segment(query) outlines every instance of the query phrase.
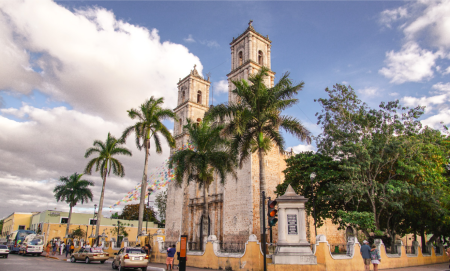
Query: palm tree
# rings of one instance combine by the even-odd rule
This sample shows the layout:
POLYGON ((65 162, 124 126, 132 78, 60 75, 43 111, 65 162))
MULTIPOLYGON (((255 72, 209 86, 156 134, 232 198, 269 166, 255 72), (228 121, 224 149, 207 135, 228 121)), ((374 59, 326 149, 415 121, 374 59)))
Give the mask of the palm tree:
POLYGON ((69 177, 61 176, 59 180, 62 184, 57 185, 54 189, 55 197, 57 202, 64 201, 68 203, 70 208, 66 231, 66 237, 69 233, 69 229, 71 220, 72 208, 77 205, 78 202, 82 202, 80 203, 83 204, 93 200, 92 190, 88 186, 94 186, 93 182, 80 179, 84 175, 75 173, 69 177))
POLYGON ((164 102, 163 98, 156 99, 152 96, 150 99, 141 104, 140 109, 134 109, 128 110, 128 116, 132 119, 137 119, 137 122, 124 130, 122 137, 124 141, 131 132, 135 132, 136 147, 140 150, 145 149, 145 158, 144 169, 141 187, 139 211, 138 233, 141 233, 143 225, 144 210, 145 202, 145 195, 147 187, 148 165, 148 161, 150 153, 150 139, 153 137, 156 150, 157 153, 162 153, 162 149, 161 145, 160 136, 164 137, 173 149, 175 146, 175 141, 166 126, 161 122, 166 119, 176 119, 176 115, 172 110, 160 108, 164 102))
MULTIPOLYGON (((281 128, 298 138, 302 141, 311 142, 310 133, 297 119, 290 116, 280 115, 283 110, 297 103, 298 99, 292 98, 303 88, 304 82, 294 86, 289 78, 289 73, 285 73, 279 81, 274 87, 269 88, 265 85, 264 80, 268 75, 268 69, 264 66, 258 73, 250 75, 247 82, 246 80, 238 81, 232 81, 235 87, 232 92, 236 97, 235 101, 231 101, 226 105, 222 104, 213 108, 208 112, 206 117, 213 119, 219 117, 221 121, 228 120, 223 133, 228 136, 232 136, 231 148, 237 152, 240 167, 242 168, 244 162, 250 157, 251 153, 258 152, 260 175, 260 193, 266 190, 265 177, 265 169, 264 156, 273 147, 278 147, 281 153, 284 150, 285 144, 283 137, 279 130, 281 128)), ((260 210, 262 213, 262 206, 265 202, 260 199, 260 210)), ((263 224, 263 217, 261 214, 261 227, 263 224)))
POLYGON ((105 143, 99 140, 95 140, 92 147, 86 150, 85 158, 88 158, 91 154, 98 153, 98 156, 89 161, 85 169, 85 173, 91 174, 92 170, 95 164, 95 171, 99 171, 103 181, 98 213, 96 225, 96 236, 99 237, 99 230, 101 221, 105 187, 106 181, 106 176, 109 176, 112 170, 115 175, 122 177, 124 176, 124 168, 121 162, 113 157, 115 155, 123 155, 132 156, 131 152, 127 148, 120 146, 124 144, 125 141, 119 140, 112 136, 109 132, 105 143))
MULTIPOLYGON (((189 135, 189 139, 195 147, 194 149, 185 149, 177 151, 171 158, 169 164, 169 168, 176 166, 175 171, 175 180, 180 186, 183 181, 183 177, 187 175, 187 184, 193 181, 199 183, 200 187, 203 187, 203 223, 208 223, 208 211, 207 190, 209 185, 213 180, 213 176, 214 172, 219 175, 221 183, 224 183, 227 175, 231 173, 237 179, 235 169, 237 164, 234 155, 229 149, 229 142, 226 138, 221 136, 221 132, 225 126, 213 124, 206 119, 199 123, 193 124, 188 118, 188 123, 184 127, 189 135)), ((202 244, 202 236, 200 236, 200 244, 202 244)))

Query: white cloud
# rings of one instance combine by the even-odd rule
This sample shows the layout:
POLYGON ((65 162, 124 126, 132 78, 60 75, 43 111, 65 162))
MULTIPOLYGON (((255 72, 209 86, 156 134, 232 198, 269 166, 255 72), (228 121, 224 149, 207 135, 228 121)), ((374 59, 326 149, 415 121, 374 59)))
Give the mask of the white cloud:
POLYGON ((2 62, 0 66, 0 89, 10 89, 17 92, 29 93, 31 89, 36 88, 55 99, 69 103, 74 109, 99 115, 108 119, 127 119, 126 110, 137 106, 152 95, 164 97, 168 108, 176 106, 176 81, 188 74, 193 65, 197 63, 197 68, 201 73, 202 67, 199 59, 188 51, 187 47, 169 42, 161 42, 156 28, 151 30, 116 19, 111 11, 100 8, 89 8, 72 12, 52 1, 0 1, 0 44, 2 48, 0 55, 2 62), (43 54, 35 63, 44 71, 40 73, 30 71, 29 52, 43 54), (4 59, 5 54, 11 55, 4 59))
POLYGON ((401 51, 397 52, 391 51, 386 53, 386 60, 387 68, 385 67, 379 70, 379 73, 391 79, 391 83, 401 84, 408 81, 417 82, 421 81, 425 79, 429 79, 433 77, 433 66, 435 66, 435 61, 440 54, 439 52, 435 53, 419 47, 417 43, 413 42, 409 42, 402 47, 401 51))
POLYGON ((193 43, 196 42, 192 35, 193 34, 189 34, 187 38, 184 38, 184 41, 189 43, 193 43))
POLYGON ((216 48, 221 46, 215 41, 213 40, 205 40, 203 41, 199 41, 200 44, 205 45, 211 48, 216 48))
POLYGON ((449 125, 450 123, 450 109, 446 108, 448 109, 442 110, 441 109, 439 113, 428 118, 422 121, 423 124, 433 128, 441 130, 444 124, 445 125, 449 125))
POLYGON ((214 91, 220 93, 228 93, 228 81, 226 80, 222 80, 217 82, 216 81, 213 85, 214 87, 214 91))
POLYGON ((309 151, 316 152, 317 148, 312 145, 306 145, 300 144, 298 145, 293 147, 289 147, 288 146, 287 151, 290 151, 291 149, 296 153, 307 152, 309 151))
POLYGON ((374 87, 369 87, 362 89, 356 91, 358 92, 365 95, 370 96, 377 96, 375 95, 379 94, 379 89, 374 87))
POLYGON ((400 94, 396 92, 392 92, 392 93, 387 94, 390 96, 397 96, 400 94))
POLYGON ((445 75, 447 74, 450 74, 450 65, 449 67, 446 68, 448 69, 446 69, 441 73, 445 75))
POLYGON ((406 7, 401 7, 394 9, 390 10, 386 10, 380 13, 380 23, 390 28, 391 28, 391 23, 392 23, 400 19, 404 18, 408 16, 408 11, 406 7))
POLYGON ((425 111, 425 112, 429 112, 434 108, 430 105, 441 105, 446 103, 448 98, 447 95, 443 94, 442 95, 438 95, 434 96, 417 98, 408 96, 404 97, 401 99, 402 103, 406 106, 413 107, 420 105, 421 106, 426 106, 425 111))
POLYGON ((433 85, 432 88, 444 93, 447 92, 450 94, 450 83, 444 83, 440 82, 438 83, 433 85))

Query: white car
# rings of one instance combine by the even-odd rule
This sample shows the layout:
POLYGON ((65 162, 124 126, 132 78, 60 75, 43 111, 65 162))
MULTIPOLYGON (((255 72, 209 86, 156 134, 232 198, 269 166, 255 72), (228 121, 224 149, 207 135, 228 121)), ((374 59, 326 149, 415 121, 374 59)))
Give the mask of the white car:
POLYGON ((0 256, 3 257, 8 258, 9 252, 9 250, 7 246, 5 245, 0 245, 0 256))
POLYGON ((44 249, 44 242, 43 244, 44 236, 41 235, 31 234, 29 234, 22 243, 19 249, 18 253, 23 255, 30 254, 36 256, 38 256, 42 254, 44 249))

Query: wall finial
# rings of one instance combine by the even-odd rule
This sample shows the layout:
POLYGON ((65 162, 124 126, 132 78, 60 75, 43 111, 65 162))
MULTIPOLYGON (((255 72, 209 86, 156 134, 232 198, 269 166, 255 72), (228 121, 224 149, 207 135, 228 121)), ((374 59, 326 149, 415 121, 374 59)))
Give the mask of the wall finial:
POLYGON ((250 20, 248 24, 250 28, 251 27, 252 27, 253 20, 250 20))

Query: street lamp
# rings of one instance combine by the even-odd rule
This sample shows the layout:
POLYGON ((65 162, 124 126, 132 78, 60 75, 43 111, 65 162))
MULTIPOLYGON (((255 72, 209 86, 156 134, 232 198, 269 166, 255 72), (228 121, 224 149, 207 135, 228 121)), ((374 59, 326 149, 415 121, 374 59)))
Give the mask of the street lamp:
POLYGON ((313 181, 317 175, 315 174, 317 173, 313 172, 310 175, 311 191, 313 207, 314 223, 315 232, 315 236, 317 236, 316 221, 316 220, 315 203, 314 198, 313 181))
POLYGON ((150 241, 149 239, 149 235, 147 227, 148 227, 149 213, 149 203, 150 195, 153 191, 153 189, 149 188, 148 189, 148 194, 147 209, 148 209, 147 212, 146 230, 146 234, 148 235, 148 242, 150 241))

